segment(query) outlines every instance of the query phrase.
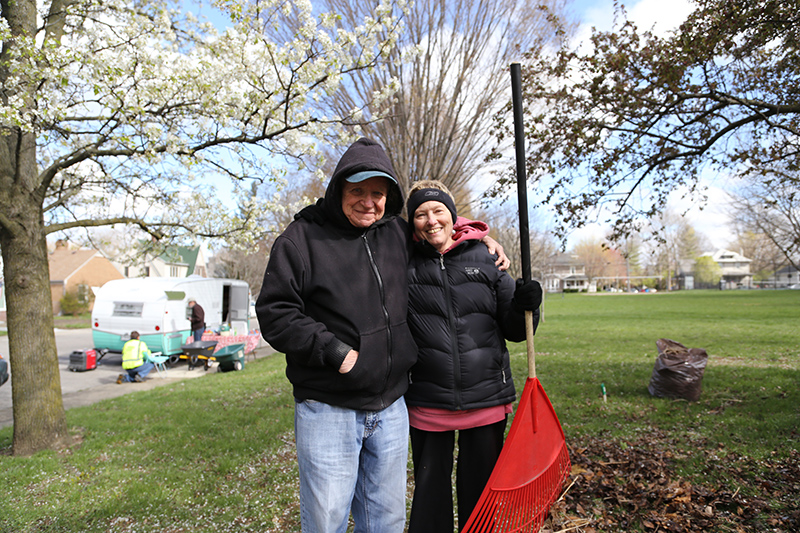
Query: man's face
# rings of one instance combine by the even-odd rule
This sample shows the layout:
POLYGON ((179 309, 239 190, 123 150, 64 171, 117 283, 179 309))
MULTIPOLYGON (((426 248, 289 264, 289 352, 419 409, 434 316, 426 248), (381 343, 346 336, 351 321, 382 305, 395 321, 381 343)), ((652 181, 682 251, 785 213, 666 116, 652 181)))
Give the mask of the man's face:
POLYGON ((342 208, 345 215, 352 225, 361 228, 366 228, 382 218, 384 214, 388 189, 387 178, 376 176, 357 183, 351 183, 344 180, 342 195, 342 208))

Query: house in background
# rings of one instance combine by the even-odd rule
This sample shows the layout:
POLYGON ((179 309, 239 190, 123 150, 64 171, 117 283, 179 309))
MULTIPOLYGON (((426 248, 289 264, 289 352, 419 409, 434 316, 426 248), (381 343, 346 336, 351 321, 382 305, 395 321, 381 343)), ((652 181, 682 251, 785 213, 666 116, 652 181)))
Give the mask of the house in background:
POLYGON ((167 251, 158 257, 148 258, 138 266, 118 266, 126 278, 143 277, 177 277, 181 278, 193 275, 208 277, 207 263, 200 245, 192 247, 180 246, 169 247, 167 251))
POLYGON ((588 278, 585 273, 585 266, 575 254, 564 253, 557 254, 549 258, 544 276, 544 290, 548 292, 560 292, 565 290, 586 291, 590 291, 590 286, 588 278))
POLYGON ((60 314, 61 310, 60 301, 67 293, 74 293, 81 302, 90 302, 91 286, 100 287, 108 281, 123 278, 121 272, 107 259, 96 250, 76 248, 72 248, 67 241, 58 240, 53 251, 48 256, 50 275, 50 282, 52 305, 54 314, 60 314))
POLYGON ((701 257, 706 256, 710 256, 720 266, 722 278, 720 284, 720 289, 731 289, 752 286, 752 275, 750 272, 750 264, 752 260, 743 256, 744 255, 729 250, 721 249, 715 252, 702 254, 701 257))
POLYGON ((800 283, 800 271, 796 268, 790 265, 788 265, 776 270, 774 277, 775 281, 774 287, 778 288, 784 288, 795 284, 800 283))

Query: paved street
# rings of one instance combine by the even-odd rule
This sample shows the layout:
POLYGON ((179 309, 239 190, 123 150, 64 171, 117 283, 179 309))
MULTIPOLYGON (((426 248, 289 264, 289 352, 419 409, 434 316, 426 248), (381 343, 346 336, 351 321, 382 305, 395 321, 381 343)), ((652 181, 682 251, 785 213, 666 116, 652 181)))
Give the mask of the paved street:
MULTIPOLYGON (((95 370, 84 372, 73 372, 68 369, 70 352, 92 347, 91 329, 72 329, 70 330, 56 330, 56 335, 63 401, 66 409, 87 405, 101 400, 115 397, 138 390, 144 390, 190 378, 196 378, 216 371, 216 363, 206 372, 201 366, 189 371, 186 361, 180 361, 175 367, 168 369, 164 377, 159 376, 156 370, 152 371, 145 383, 132 383, 116 384, 116 380, 121 371, 121 354, 107 354, 95 370)), ((12 403, 12 375, 8 382, 0 387, 0 428, 13 424, 12 403)), ((255 351, 255 358, 266 356, 274 352, 264 340, 255 351)), ((0 352, 8 360, 8 336, 0 336, 0 352)), ((246 354, 246 362, 253 360, 254 354, 246 354)))

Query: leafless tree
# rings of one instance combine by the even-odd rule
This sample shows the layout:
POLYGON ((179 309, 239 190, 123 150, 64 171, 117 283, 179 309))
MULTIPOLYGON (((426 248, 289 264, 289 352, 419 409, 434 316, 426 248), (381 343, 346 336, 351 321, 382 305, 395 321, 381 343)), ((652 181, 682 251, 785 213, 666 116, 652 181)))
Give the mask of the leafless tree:
MULTIPOLYGON (((505 206, 495 208, 489 211, 480 211, 476 213, 476 217, 488 223, 491 229, 490 233, 503 247, 506 254, 512 262, 507 272, 515 279, 521 277, 521 260, 519 226, 518 215, 516 211, 510 211, 505 206)), ((548 261, 558 250, 558 246, 551 229, 550 225, 535 213, 530 213, 529 218, 529 229, 532 277, 536 279, 543 280, 545 274, 548 270, 548 261)))
MULTIPOLYGON (((519 58, 522 51, 555 44, 559 37, 549 13, 562 14, 565 0, 521 1, 419 0, 411 4, 410 11, 404 18, 407 30, 398 45, 386 59, 386 68, 359 75, 360 81, 337 93, 336 109, 352 109, 364 94, 370 94, 397 81, 400 90, 384 110, 372 110, 388 117, 362 127, 363 132, 383 143, 400 178, 401 187, 407 191, 411 182, 421 179, 437 179, 443 181, 454 194, 460 211, 477 190, 476 183, 483 174, 489 176, 484 161, 488 148, 493 115, 510 99, 508 64, 519 58), (546 3, 549 12, 542 7, 546 3)), ((347 25, 358 21, 369 4, 353 0, 324 0, 325 7, 340 14, 347 25)))
POLYGON ((611 276, 612 274, 611 266, 612 262, 610 251, 600 238, 584 238, 574 246, 573 251, 583 265, 585 274, 590 282, 597 278, 611 276))
POLYGON ((665 275, 667 291, 672 288, 672 278, 675 274, 680 263, 685 260, 694 260, 709 245, 705 237, 697 233, 687 218, 673 209, 668 208, 650 220, 650 231, 652 235, 650 252, 653 271, 665 275))
POLYGON ((762 256, 768 262, 775 262, 774 251, 778 250, 783 257, 780 263, 786 262, 796 268, 800 268, 800 180, 786 172, 773 172, 780 175, 780 179, 763 181, 755 179, 748 180, 738 192, 731 194, 731 207, 729 211, 739 236, 739 240, 743 240, 748 233, 764 237, 763 241, 752 244, 758 244, 758 248, 753 247, 750 251, 754 256, 762 256))

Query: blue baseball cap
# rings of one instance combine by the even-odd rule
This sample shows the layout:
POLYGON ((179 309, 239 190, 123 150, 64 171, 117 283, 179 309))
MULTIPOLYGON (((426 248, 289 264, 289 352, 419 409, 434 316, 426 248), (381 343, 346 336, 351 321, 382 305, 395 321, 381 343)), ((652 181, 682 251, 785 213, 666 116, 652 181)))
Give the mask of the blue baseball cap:
POLYGON ((358 183, 373 177, 384 177, 389 179, 396 184, 398 183, 396 179, 392 176, 387 173, 381 171, 371 170, 354 173, 346 178, 345 179, 346 181, 352 183, 358 183))

